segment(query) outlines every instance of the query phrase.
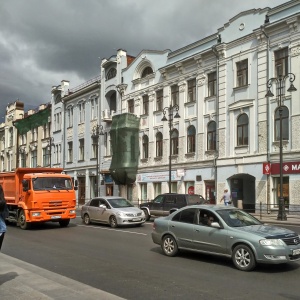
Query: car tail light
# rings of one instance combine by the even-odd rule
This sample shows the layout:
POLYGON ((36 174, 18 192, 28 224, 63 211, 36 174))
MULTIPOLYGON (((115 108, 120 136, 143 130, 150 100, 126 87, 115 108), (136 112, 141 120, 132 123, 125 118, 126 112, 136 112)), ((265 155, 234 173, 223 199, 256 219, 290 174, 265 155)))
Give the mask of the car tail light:
POLYGON ((155 230, 155 224, 156 226, 155 222, 153 222, 152 229, 155 230))

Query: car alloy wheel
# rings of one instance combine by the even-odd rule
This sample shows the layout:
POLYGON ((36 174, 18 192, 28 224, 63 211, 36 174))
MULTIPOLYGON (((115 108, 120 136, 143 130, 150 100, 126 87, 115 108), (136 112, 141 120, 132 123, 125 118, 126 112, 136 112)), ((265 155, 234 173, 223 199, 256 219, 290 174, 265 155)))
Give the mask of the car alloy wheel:
POLYGON ((244 271, 249 271, 253 270, 256 265, 256 261, 254 255, 252 251, 248 246, 241 244, 234 248, 232 257, 234 265, 235 265, 237 269, 244 271))
POLYGON ((112 228, 116 228, 118 226, 116 217, 115 216, 111 216, 109 220, 110 225, 112 228))
POLYGON ((87 225, 91 224, 90 223, 90 218, 88 214, 85 214, 84 217, 84 223, 87 225))
POLYGON ((162 249, 165 254, 165 255, 170 256, 175 256, 177 254, 178 250, 178 248, 177 243, 174 237, 170 235, 168 235, 164 237, 162 243, 162 249))

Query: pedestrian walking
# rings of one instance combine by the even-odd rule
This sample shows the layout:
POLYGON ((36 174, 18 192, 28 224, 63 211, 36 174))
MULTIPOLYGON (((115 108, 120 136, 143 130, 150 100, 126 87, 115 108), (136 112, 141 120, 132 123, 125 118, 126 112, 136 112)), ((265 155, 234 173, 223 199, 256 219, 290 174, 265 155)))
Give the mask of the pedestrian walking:
POLYGON ((220 201, 220 202, 224 201, 224 203, 227 207, 230 203, 231 205, 231 195, 228 191, 228 189, 226 189, 225 188, 224 193, 220 201))
POLYGON ((2 186, 0 184, 0 251, 2 246, 2 245, 6 231, 6 225, 5 220, 8 216, 9 214, 8 209, 4 196, 4 194, 2 186))

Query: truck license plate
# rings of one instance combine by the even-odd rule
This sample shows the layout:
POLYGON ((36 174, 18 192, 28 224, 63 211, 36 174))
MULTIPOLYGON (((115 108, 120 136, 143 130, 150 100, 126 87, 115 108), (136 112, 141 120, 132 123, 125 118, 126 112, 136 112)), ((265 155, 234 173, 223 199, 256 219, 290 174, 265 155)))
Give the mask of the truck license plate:
POLYGON ((60 216, 51 216, 51 219, 60 219, 62 217, 60 216))

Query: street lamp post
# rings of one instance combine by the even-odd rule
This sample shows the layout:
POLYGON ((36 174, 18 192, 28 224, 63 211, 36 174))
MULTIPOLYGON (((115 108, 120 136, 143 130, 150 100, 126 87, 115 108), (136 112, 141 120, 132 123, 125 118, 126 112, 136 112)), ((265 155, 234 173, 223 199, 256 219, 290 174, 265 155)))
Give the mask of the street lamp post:
POLYGON ((173 123, 173 119, 176 118, 180 118, 180 115, 178 114, 179 106, 176 104, 172 106, 170 103, 170 106, 163 109, 163 116, 162 121, 168 121, 169 127, 169 193, 171 193, 171 170, 172 162, 171 158, 172 152, 172 142, 171 138, 173 123), (169 114, 168 115, 168 120, 166 116, 167 110, 169 114), (174 109, 176 112, 175 117, 174 114, 174 109))
POLYGON ((285 208, 283 194, 283 152, 282 119, 282 113, 283 109, 282 102, 282 98, 284 95, 285 85, 286 79, 289 79, 290 85, 288 92, 292 92, 298 90, 294 87, 293 83, 295 79, 295 75, 292 73, 288 73, 285 75, 280 75, 275 78, 270 78, 267 83, 268 90, 266 96, 267 97, 272 97, 275 95, 271 91, 272 83, 275 82, 277 89, 277 101, 279 112, 279 139, 280 141, 279 146, 280 168, 280 190, 279 205, 279 209, 277 219, 280 220, 288 220, 285 212, 285 208))
POLYGON ((100 135, 104 135, 103 130, 103 126, 101 125, 95 125, 92 130, 92 134, 91 136, 93 140, 93 144, 95 139, 96 143, 96 195, 94 196, 98 197, 99 193, 99 153, 98 155, 99 149, 99 137, 100 135))

